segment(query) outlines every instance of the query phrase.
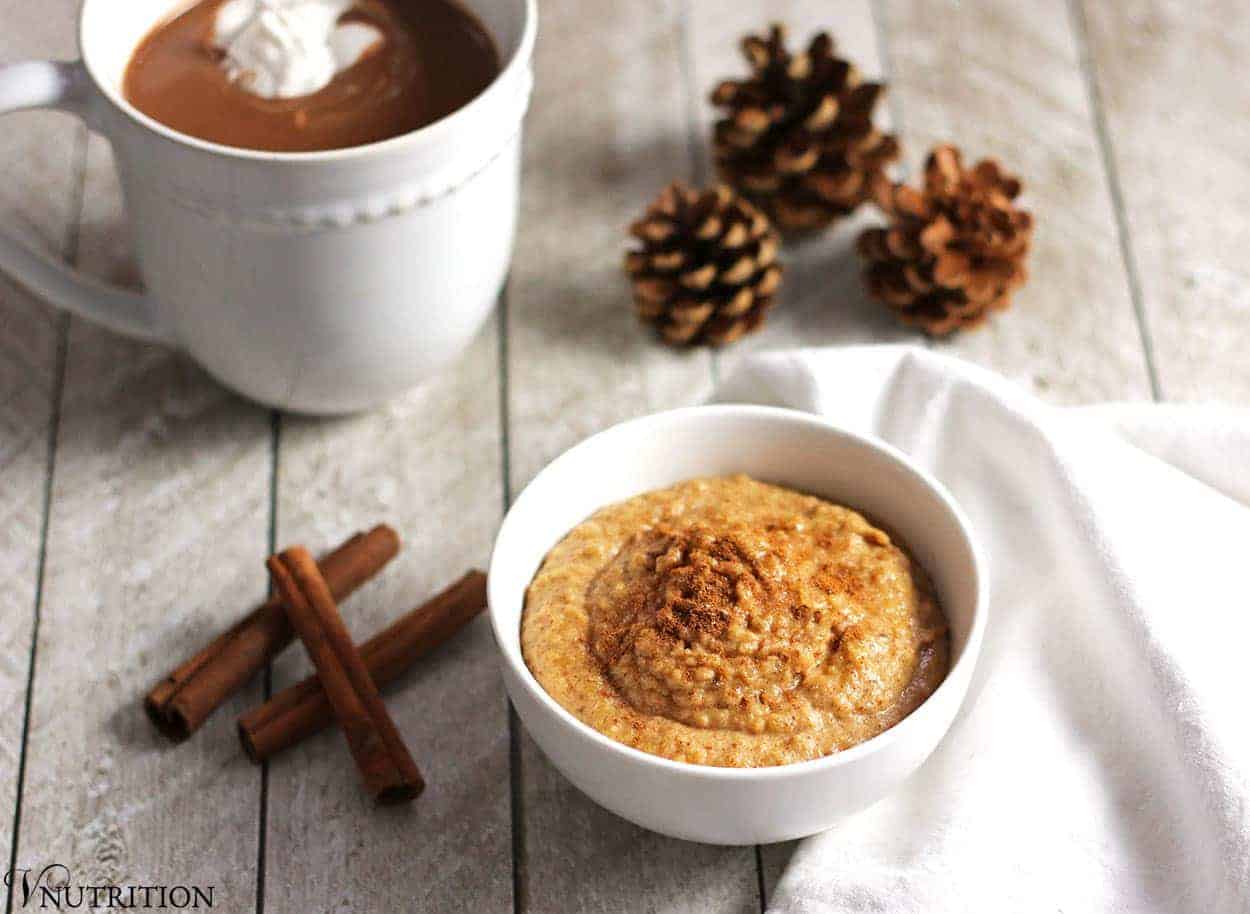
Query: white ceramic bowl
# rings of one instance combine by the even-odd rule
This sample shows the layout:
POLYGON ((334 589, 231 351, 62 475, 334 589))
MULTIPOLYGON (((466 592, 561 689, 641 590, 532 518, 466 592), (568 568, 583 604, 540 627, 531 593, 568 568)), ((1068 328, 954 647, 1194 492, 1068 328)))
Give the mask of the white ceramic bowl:
POLYGON ((846 431, 810 414, 755 406, 729 405, 679 409, 626 422, 587 439, 552 462, 524 490, 504 519, 491 560, 488 588, 490 616, 501 655, 505 685, 522 722, 549 759, 571 782, 604 807, 644 827, 679 838, 721 844, 768 843, 814 834, 881 798, 919 767, 944 737, 967 691, 986 621, 986 567, 963 514, 943 487, 891 446, 846 431), (897 535, 931 576, 950 624, 953 662, 948 677, 925 703, 898 725, 852 749, 816 760, 767 768, 722 768, 672 761, 619 744, 576 719, 547 694, 524 664, 520 644, 520 623, 526 589, 547 552, 574 526, 602 506, 690 478, 740 473, 825 497, 861 511, 897 535))

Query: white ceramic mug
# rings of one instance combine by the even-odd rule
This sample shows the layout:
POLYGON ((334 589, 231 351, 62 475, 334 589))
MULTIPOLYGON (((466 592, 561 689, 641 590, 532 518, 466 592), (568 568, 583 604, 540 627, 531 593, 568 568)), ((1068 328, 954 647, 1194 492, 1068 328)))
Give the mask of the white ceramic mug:
POLYGON ((469 0, 499 46, 504 69, 491 85, 468 105, 432 125, 399 137, 361 147, 310 153, 276 153, 232 148, 185 136, 138 112, 119 91, 132 50, 154 25, 188 0, 84 0, 79 21, 80 62, 22 62, 0 68, 0 112, 44 106, 73 112, 111 141, 146 295, 105 287, 41 257, 14 240, 0 234, 0 267, 54 304, 129 335, 178 345, 224 384, 268 405, 305 412, 342 413, 369 407, 422 381, 459 354, 487 318, 505 280, 515 232, 522 120, 528 104, 536 17, 534 0, 469 0))

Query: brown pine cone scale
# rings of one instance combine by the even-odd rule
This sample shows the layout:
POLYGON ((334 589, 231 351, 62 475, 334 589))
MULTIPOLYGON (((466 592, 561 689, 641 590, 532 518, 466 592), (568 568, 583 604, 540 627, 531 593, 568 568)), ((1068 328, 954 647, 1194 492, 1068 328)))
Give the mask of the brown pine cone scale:
POLYGON ((711 102, 723 111, 714 128, 713 147, 720 178, 740 190, 768 212, 781 230, 800 232, 824 228, 870 198, 873 186, 884 179, 884 168, 900 155, 897 140, 874 129, 871 115, 884 90, 880 84, 863 82, 852 64, 834 55, 834 42, 827 33, 816 34, 805 51, 793 55, 787 50, 784 26, 773 25, 767 37, 748 35, 741 45, 753 73, 744 80, 725 80, 712 92, 711 102))
POLYGON ((876 201, 890 219, 889 227, 865 230, 858 238, 857 249, 866 263, 864 279, 871 295, 893 309, 904 322, 920 327, 935 337, 982 324, 992 312, 1007 309, 1014 293, 1027 280, 1026 262, 1034 223, 1031 214, 1013 204, 1022 189, 1020 181, 988 158, 965 170, 958 149, 945 144, 934 149, 926 163, 922 189, 901 184, 880 186, 876 201))
POLYGON ((783 272, 776 260, 780 241, 767 216, 723 185, 699 193, 678 182, 667 187, 629 231, 640 245, 626 254, 624 266, 632 282, 637 314, 643 322, 652 325, 666 342, 676 345, 725 345, 762 326, 783 272))

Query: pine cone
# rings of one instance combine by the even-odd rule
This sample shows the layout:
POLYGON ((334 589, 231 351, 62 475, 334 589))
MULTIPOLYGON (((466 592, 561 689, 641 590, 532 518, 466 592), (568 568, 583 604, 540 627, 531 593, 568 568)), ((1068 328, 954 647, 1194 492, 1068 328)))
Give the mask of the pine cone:
POLYGON ((779 239, 766 215, 722 185, 699 193, 676 181, 664 190, 642 218, 631 226, 629 233, 641 242, 641 247, 627 253, 624 266, 632 281, 637 312, 644 322, 654 325, 662 338, 671 344, 728 344, 762 325, 782 276, 782 268, 776 261, 779 239))
POLYGON ((982 160, 971 170, 964 169, 958 149, 950 144, 936 147, 926 161, 923 190, 900 184, 880 187, 877 202, 893 222, 889 229, 869 229, 859 236, 857 248, 867 262, 864 277, 869 293, 895 310, 902 320, 938 337, 983 323, 990 313, 1008 308, 1013 293, 1027 280, 1026 262, 1033 225, 1032 215, 1012 204, 1021 191, 1021 183, 991 159, 982 160))
POLYGON ((874 184, 884 181, 884 167, 899 156, 899 146, 894 136, 879 133, 872 124, 872 111, 885 90, 881 84, 861 81, 852 63, 833 55, 834 42, 826 32, 813 37, 806 52, 793 56, 785 48, 785 27, 774 24, 767 39, 749 34, 742 42, 742 50, 754 71, 748 79, 723 81, 712 93, 711 102, 725 111, 715 126, 713 140, 715 160, 721 177, 765 209, 783 231, 819 230, 852 211, 869 198, 874 184))

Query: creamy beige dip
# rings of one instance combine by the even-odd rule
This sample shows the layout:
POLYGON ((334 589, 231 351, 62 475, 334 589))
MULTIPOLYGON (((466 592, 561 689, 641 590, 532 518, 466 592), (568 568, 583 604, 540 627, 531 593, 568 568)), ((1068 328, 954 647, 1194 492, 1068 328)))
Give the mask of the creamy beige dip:
POLYGON ((932 693, 947 673, 949 648, 945 622, 924 572, 887 535, 850 508, 742 476, 692 480, 606 507, 576 527, 550 551, 528 590, 521 631, 522 655, 536 678, 557 702, 591 727, 624 744, 670 759, 719 766, 770 766, 817 758, 859 743, 898 723, 932 693))

